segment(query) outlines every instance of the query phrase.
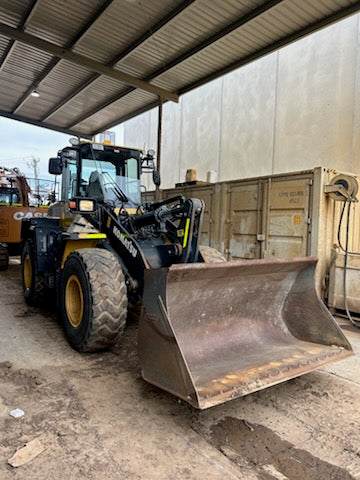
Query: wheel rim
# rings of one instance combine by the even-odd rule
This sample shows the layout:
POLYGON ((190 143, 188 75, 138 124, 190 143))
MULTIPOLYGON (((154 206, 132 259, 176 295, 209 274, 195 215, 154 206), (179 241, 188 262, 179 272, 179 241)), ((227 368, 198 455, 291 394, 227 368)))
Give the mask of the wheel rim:
POLYGON ((76 329, 80 324, 82 320, 84 308, 84 304, 82 288, 78 278, 76 275, 71 275, 68 279, 66 284, 65 295, 65 304, 67 316, 70 323, 76 329))
POLYGON ((32 268, 30 256, 27 254, 24 260, 23 271, 24 283, 25 287, 27 290, 31 288, 32 278, 32 268))

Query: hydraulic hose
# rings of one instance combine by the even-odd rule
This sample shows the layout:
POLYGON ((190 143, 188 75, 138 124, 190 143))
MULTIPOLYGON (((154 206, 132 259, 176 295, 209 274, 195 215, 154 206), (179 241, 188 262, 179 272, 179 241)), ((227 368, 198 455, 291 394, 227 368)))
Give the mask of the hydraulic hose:
MULTIPOLYGON (((346 206, 347 203, 348 205, 348 221, 349 223, 350 215, 350 211, 351 201, 348 200, 344 202, 342 210, 340 217, 338 231, 337 237, 338 241, 339 248, 345 253, 346 253, 346 249, 342 246, 340 233, 341 233, 342 220, 343 220, 344 213, 346 206)), ((348 254, 356 256, 360 256, 360 253, 358 252, 348 252, 348 254)))
POLYGON ((356 327, 360 328, 360 321, 353 318, 350 312, 348 304, 347 293, 347 274, 348 258, 349 254, 354 255, 360 255, 359 253, 348 252, 349 242, 349 231, 350 223, 351 201, 347 200, 343 206, 339 223, 338 232, 338 240, 340 248, 345 252, 344 263, 343 285, 343 289, 344 303, 347 316, 351 323, 356 327), (346 232, 345 245, 345 249, 341 246, 340 235, 343 217, 347 203, 348 205, 347 215, 346 232))
POLYGON ((169 208, 163 205, 158 208, 134 217, 132 219, 133 224, 136 228, 140 228, 162 222, 168 218, 183 212, 184 208, 182 205, 173 207, 174 208, 169 208))

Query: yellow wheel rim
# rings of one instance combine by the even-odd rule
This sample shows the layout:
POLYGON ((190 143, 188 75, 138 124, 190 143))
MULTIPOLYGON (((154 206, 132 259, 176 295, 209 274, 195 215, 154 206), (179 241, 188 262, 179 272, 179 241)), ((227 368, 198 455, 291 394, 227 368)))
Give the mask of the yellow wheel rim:
POLYGON ((27 254, 24 260, 23 269, 24 284, 26 289, 30 289, 31 288, 32 280, 32 269, 31 260, 29 254, 27 254))
POLYGON ((65 292, 65 304, 67 316, 70 323, 76 329, 80 324, 82 320, 84 308, 84 304, 82 288, 78 278, 76 275, 71 275, 67 281, 65 292))

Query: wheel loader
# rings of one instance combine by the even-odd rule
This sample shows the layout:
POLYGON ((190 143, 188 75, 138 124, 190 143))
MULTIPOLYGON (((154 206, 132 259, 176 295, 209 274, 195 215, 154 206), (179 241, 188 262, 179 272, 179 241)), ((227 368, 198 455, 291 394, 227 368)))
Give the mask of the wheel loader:
POLYGON ((138 349, 142 375, 145 380, 181 398, 197 408, 204 409, 295 377, 352 354, 351 346, 315 291, 314 274, 316 258, 267 260, 226 261, 219 253, 199 244, 204 205, 202 200, 180 196, 141 205, 140 173, 153 171, 153 180, 159 185, 159 176, 154 167, 153 152, 143 153, 139 150, 103 144, 75 141, 49 162, 49 173, 62 176, 62 200, 51 207, 47 218, 25 219, 22 224, 22 273, 25 301, 31 305, 39 305, 51 298, 56 298, 65 335, 71 346, 82 353, 105 349, 118 341, 125 327, 128 305, 140 305, 138 349))
POLYGON ((6 270, 9 265, 9 255, 19 255, 20 251, 21 229, 21 221, 23 217, 42 216, 47 214, 47 209, 43 206, 30 206, 29 201, 29 197, 31 190, 28 182, 24 175, 16 168, 12 168, 0 167, 0 270, 6 270))

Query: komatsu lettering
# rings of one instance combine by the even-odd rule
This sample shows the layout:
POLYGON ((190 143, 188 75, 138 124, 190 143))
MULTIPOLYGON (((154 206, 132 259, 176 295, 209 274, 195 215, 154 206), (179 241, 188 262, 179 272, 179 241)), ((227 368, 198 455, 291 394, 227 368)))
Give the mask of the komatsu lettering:
POLYGON ((136 249, 133 245, 131 241, 132 240, 127 239, 115 225, 113 228, 113 233, 120 241, 133 257, 135 258, 137 254, 137 250, 136 249))

